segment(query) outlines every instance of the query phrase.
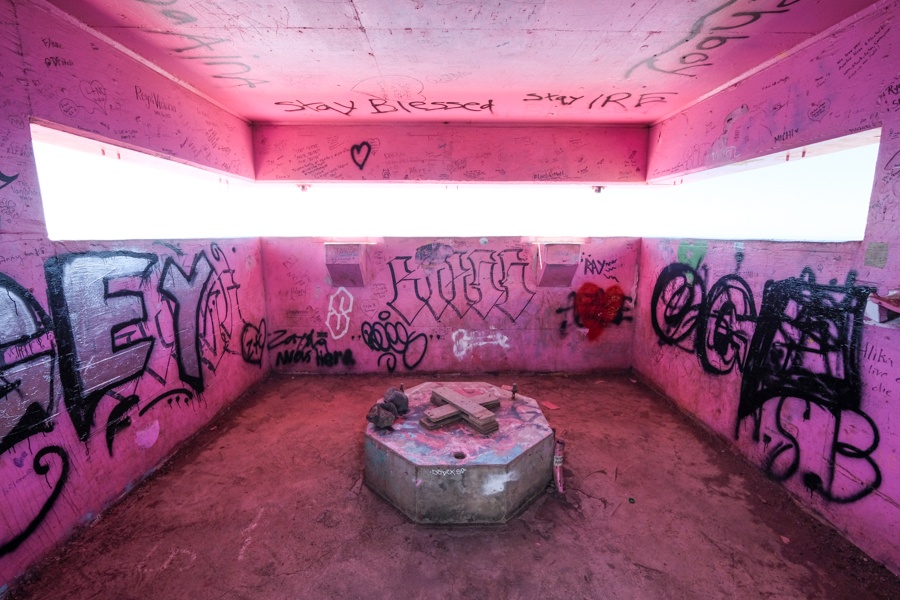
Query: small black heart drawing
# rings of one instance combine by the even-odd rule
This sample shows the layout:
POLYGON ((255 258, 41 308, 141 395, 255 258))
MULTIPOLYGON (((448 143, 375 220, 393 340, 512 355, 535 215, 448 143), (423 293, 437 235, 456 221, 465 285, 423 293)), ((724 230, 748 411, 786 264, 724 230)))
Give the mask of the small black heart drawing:
POLYGON ((362 170, 370 155, 372 150, 371 144, 367 141, 364 141, 357 145, 353 145, 351 149, 351 156, 354 163, 362 170))

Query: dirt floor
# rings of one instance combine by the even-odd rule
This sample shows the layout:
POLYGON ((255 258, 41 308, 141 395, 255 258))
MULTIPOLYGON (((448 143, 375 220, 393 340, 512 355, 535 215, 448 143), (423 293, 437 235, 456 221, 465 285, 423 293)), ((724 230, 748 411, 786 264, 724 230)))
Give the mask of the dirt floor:
POLYGON ((43 564, 9 595, 14 599, 316 599, 445 598, 499 599, 689 599, 733 598, 900 599, 900 581, 834 532, 797 508, 785 492, 732 452, 726 442, 708 434, 626 373, 576 376, 542 375, 436 376, 439 381, 486 381, 499 386, 517 382, 520 393, 560 407, 543 412, 566 444, 566 494, 549 491, 507 524, 487 526, 423 526, 412 523, 362 484, 365 414, 387 387, 404 382, 408 388, 427 380, 379 376, 273 377, 222 415, 145 483, 43 564))

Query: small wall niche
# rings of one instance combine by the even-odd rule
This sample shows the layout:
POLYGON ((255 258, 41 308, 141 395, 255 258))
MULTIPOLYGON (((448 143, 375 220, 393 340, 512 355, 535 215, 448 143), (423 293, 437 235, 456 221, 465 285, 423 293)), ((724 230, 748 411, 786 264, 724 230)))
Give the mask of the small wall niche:
POLYGON ((324 246, 325 264, 334 286, 351 287, 364 287, 366 283, 366 244, 358 243, 326 243, 324 246))
POLYGON ((538 252, 539 256, 538 265, 539 271, 537 279, 539 287, 570 287, 579 264, 581 253, 581 245, 574 243, 543 243, 538 245, 538 252))

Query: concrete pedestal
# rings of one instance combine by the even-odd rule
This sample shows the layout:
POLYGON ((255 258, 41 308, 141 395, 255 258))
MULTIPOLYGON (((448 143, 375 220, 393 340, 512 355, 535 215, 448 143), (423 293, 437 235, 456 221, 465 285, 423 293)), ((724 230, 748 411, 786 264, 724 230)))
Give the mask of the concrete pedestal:
POLYGON ((486 383, 450 383, 428 382, 408 390, 411 411, 390 430, 379 430, 369 423, 365 435, 365 481, 368 486, 415 522, 444 524, 465 523, 502 523, 513 517, 546 488, 552 476, 553 433, 535 400, 518 394, 511 401, 511 393, 486 383), (439 387, 448 387, 465 396, 473 397, 486 393, 501 397, 501 407, 495 411, 500 429, 489 436, 480 435, 463 422, 428 431, 418 423, 424 411, 433 406, 430 402, 431 391, 439 387))

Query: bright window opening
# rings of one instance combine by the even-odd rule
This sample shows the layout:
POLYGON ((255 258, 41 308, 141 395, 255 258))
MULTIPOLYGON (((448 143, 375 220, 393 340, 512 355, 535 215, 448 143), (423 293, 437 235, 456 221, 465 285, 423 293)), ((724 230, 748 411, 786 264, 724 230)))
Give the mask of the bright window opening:
POLYGON ((829 143, 828 148, 853 146, 849 149, 814 152, 802 159, 799 150, 787 161, 785 153, 746 165, 780 163, 721 175, 714 170, 679 185, 629 185, 604 187, 599 194, 590 185, 546 184, 418 184, 362 183, 301 185, 245 181, 35 125, 31 126, 49 237, 56 240, 100 240, 277 237, 373 238, 393 236, 446 237, 518 236, 559 239, 619 236, 752 240, 842 241, 862 239, 876 163, 878 132, 866 132, 866 136, 848 144, 829 143))

